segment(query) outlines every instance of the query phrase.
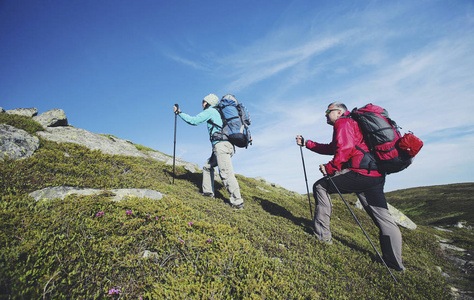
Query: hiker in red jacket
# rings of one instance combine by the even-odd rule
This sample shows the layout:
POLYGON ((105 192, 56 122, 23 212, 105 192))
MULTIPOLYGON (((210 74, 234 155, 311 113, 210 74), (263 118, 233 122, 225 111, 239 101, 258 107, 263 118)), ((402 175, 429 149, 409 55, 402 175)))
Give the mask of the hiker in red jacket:
MULTIPOLYGON (((304 139, 300 134, 296 138, 297 145, 304 146, 310 150, 320 154, 333 155, 332 161, 320 166, 320 171, 325 175, 329 175, 342 193, 356 193, 361 203, 380 231, 379 237, 384 260, 388 266, 398 271, 404 270, 401 254, 402 244, 402 239, 400 231, 389 212, 383 189, 385 182, 385 175, 373 170, 369 170, 373 157, 368 153, 368 148, 364 141, 363 136, 356 121, 348 117, 349 112, 344 104, 339 102, 334 102, 329 105, 326 111, 327 123, 333 127, 333 138, 330 144, 323 144, 304 139)), ((332 244, 332 237, 330 229, 330 219, 332 211, 332 204, 329 194, 338 192, 325 176, 313 185, 313 192, 317 205, 314 217, 314 231, 317 238, 324 242, 332 244)))

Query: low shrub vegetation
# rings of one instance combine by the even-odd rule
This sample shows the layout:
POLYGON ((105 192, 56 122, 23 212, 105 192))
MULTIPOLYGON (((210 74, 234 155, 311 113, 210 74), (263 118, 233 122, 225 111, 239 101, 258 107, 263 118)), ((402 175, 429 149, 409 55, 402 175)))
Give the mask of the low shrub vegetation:
MULTIPOLYGON (((0 298, 25 299, 108 299, 398 299, 451 299, 449 283, 436 268, 448 269, 450 265, 441 252, 429 227, 421 226, 415 231, 401 229, 404 240, 403 255, 407 271, 395 274, 398 284, 392 279, 340 199, 334 195, 332 228, 334 236, 334 245, 321 244, 313 238, 307 197, 242 176, 237 176, 245 203, 245 211, 236 211, 223 204, 228 192, 216 181, 216 198, 201 197, 199 193, 201 174, 191 173, 178 166, 174 185, 172 167, 160 162, 139 158, 108 155, 73 144, 59 144, 41 139, 41 147, 31 158, 17 161, 7 160, 0 162, 0 225, 0 298), (70 195, 64 199, 34 200, 28 193, 42 188, 62 185, 103 189, 102 193, 90 196, 70 195), (112 201, 109 190, 117 188, 145 188, 165 193, 164 199, 131 198, 118 202, 112 201)), ((354 211, 378 249, 378 231, 364 211, 354 211)), ((350 201, 356 200, 354 195, 346 195, 350 201)))
POLYGON ((4 124, 8 125, 24 130, 29 133, 32 134, 38 131, 40 131, 44 130, 44 129, 41 124, 33 120, 30 117, 12 114, 2 113, 0 113, 0 124, 4 124))

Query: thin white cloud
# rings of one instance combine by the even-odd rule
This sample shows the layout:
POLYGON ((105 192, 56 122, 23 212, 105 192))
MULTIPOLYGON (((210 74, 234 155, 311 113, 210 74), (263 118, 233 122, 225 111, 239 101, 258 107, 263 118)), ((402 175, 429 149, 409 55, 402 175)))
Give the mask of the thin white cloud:
POLYGON ((226 86, 226 90, 239 91, 249 86, 271 77, 300 63, 315 55, 319 54, 341 43, 348 34, 340 34, 342 35, 320 39, 314 38, 301 45, 296 45, 295 47, 285 48, 280 51, 277 50, 284 41, 280 40, 276 44, 272 44, 271 41, 261 42, 254 46, 247 48, 243 52, 224 58, 220 63, 226 66, 226 69, 234 70, 230 75, 231 82, 226 86), (261 46, 265 43, 265 47, 261 46))
POLYGON ((204 65, 200 62, 190 60, 179 56, 175 54, 167 54, 168 57, 173 60, 180 63, 191 67, 198 70, 209 71, 210 71, 210 68, 204 65))
POLYGON ((472 83, 474 79, 474 52, 474 41, 465 39, 455 38, 431 43, 424 48, 386 66, 367 77, 363 77, 355 81, 351 86, 336 93, 335 98, 350 99, 352 103, 362 103, 366 101, 377 102, 383 105, 390 107, 392 116, 399 116, 400 122, 416 125, 423 133, 427 133, 455 126, 461 126, 472 123, 472 119, 468 117, 468 112, 474 108, 474 87, 472 83), (464 108, 460 110, 450 108, 451 106, 464 108))

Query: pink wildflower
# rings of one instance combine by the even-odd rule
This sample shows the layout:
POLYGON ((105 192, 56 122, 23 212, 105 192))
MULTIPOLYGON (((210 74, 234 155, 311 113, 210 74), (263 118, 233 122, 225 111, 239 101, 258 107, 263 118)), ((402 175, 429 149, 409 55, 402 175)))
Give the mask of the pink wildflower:
POLYGON ((114 288, 112 288, 112 289, 108 291, 108 295, 119 294, 120 292, 120 291, 114 288))
POLYGON ((209 242, 212 242, 212 239, 208 239, 205 241, 209 242))
POLYGON ((192 226, 193 224, 193 222, 190 222, 186 225, 192 226))
POLYGON ((131 215, 132 214, 132 210, 127 210, 126 213, 127 215, 131 215))

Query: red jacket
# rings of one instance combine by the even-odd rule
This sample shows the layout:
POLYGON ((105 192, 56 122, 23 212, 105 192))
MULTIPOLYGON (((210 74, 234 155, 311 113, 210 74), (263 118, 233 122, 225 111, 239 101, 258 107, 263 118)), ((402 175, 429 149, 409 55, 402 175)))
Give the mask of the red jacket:
MULTIPOLYGON (((363 175, 375 177, 383 176, 378 172, 373 170, 369 172, 368 170, 358 168, 364 155, 364 153, 356 148, 357 146, 368 153, 368 148, 363 139, 363 136, 356 121, 350 118, 342 117, 335 121, 333 132, 333 138, 330 144, 321 144, 308 140, 306 146, 309 149, 320 154, 334 155, 333 159, 325 165, 326 171, 328 175, 332 175, 337 171, 347 168, 363 175)), ((350 112, 349 111, 345 113, 346 117, 350 112)))

